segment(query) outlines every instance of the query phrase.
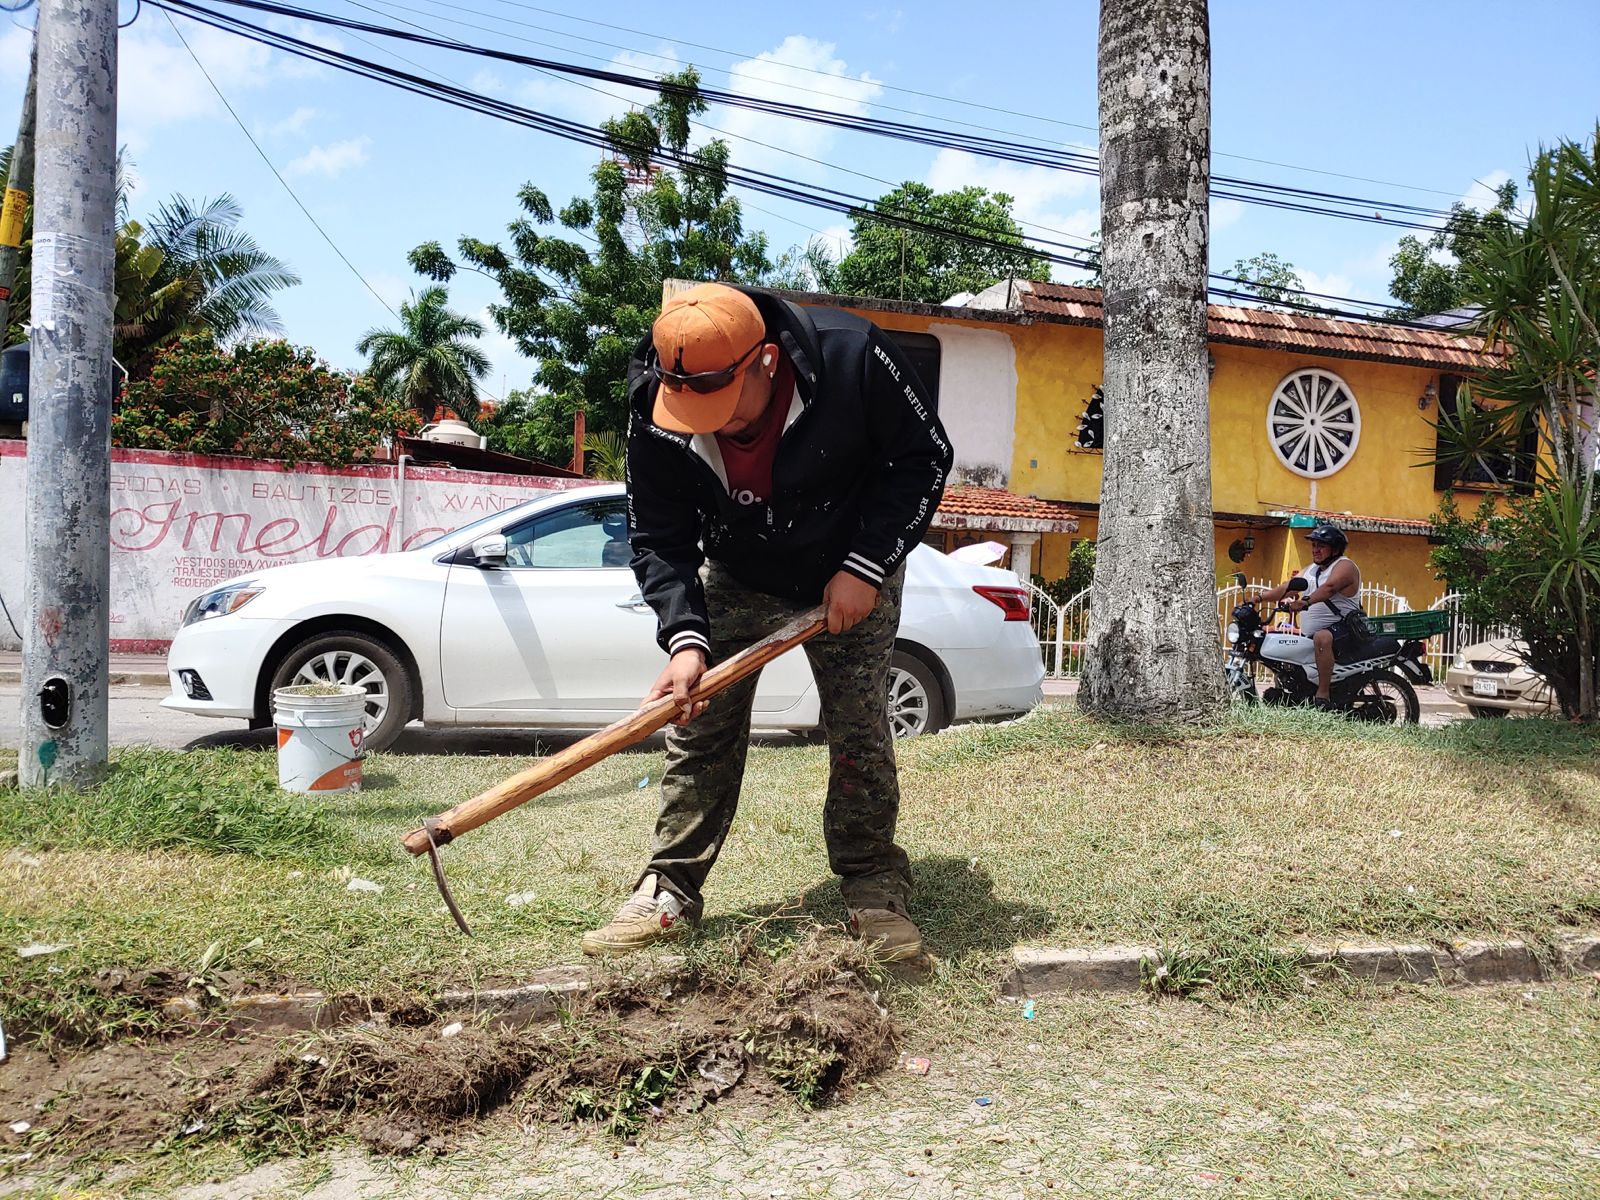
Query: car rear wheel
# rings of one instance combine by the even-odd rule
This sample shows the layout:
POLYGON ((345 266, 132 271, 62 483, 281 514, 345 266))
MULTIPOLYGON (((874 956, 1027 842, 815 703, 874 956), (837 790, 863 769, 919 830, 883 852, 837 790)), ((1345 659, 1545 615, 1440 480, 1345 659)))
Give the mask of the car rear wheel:
POLYGON ((409 671, 389 645, 363 632, 336 630, 311 637, 290 649, 279 661, 272 677, 269 694, 281 687, 320 683, 349 684, 363 687, 367 693, 364 723, 364 743, 367 750, 382 750, 392 744, 414 713, 416 688, 409 671))
POLYGON ((899 738, 935 733, 944 728, 948 721, 942 689, 936 674, 924 661, 905 651, 897 650, 893 653, 888 679, 888 706, 891 729, 894 737, 899 738))

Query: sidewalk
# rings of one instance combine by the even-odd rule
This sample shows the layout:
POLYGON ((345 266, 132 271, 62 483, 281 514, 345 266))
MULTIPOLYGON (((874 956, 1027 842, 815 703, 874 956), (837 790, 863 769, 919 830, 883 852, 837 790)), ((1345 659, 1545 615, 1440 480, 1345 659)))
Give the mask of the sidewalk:
MULTIPOLYGON (((169 683, 165 656, 156 654, 112 654, 110 664, 110 682, 115 685, 132 685, 167 688, 169 683)), ((22 655, 19 651, 0 650, 0 684, 16 684, 21 682, 22 655)))
MULTIPOLYGON (((1427 718, 1442 719, 1466 718, 1468 714, 1465 708, 1451 699, 1441 686, 1437 684, 1416 688, 1424 723, 1430 723, 1427 718)), ((1046 678, 1043 682, 1044 703, 1053 706, 1067 707, 1078 690, 1078 679, 1046 678)))

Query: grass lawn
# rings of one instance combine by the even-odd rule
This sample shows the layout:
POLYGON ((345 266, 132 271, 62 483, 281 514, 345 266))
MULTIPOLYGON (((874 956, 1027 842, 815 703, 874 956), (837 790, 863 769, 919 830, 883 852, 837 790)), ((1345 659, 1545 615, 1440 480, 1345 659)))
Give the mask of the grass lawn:
MULTIPOLYGON (((1585 1196, 1600 1194, 1600 993, 1591 979, 1535 989, 1365 991, 1336 985, 1305 993, 1269 950, 1293 939, 1547 937, 1563 928, 1600 926, 1600 737, 1556 722, 1471 722, 1435 730, 1368 729, 1312 714, 1251 711, 1182 736, 1100 725, 1068 712, 1044 710, 1019 723, 968 727, 902 745, 902 838, 918 874, 917 915, 943 967, 932 983, 888 992, 908 1052, 935 1060, 931 1076, 886 1075, 844 1104, 812 1114, 789 1108, 752 1120, 720 1110, 651 1130, 638 1148, 550 1125, 508 1140, 504 1129, 441 1163, 377 1161, 343 1151, 261 1168, 258 1178, 175 1193, 206 1200, 253 1195, 643 1195, 667 1192, 808 1195, 1106 1195, 1136 1188, 1154 1194, 1585 1196), (1065 945, 1132 941, 1184 952, 1222 985, 1207 1003, 1108 998, 1043 1000, 1033 1021, 993 999, 998 960, 1016 942, 1065 945)), ((654 816, 660 752, 622 754, 446 849, 454 890, 479 936, 457 935, 422 863, 402 851, 402 833, 526 764, 505 758, 374 756, 362 794, 319 801, 278 793, 270 754, 128 750, 94 793, 10 793, 0 805, 0 1011, 8 1032, 62 1030, 107 1037, 146 1029, 149 1014, 94 986, 102 968, 165 967, 225 989, 279 983, 367 993, 458 988, 577 958, 577 934, 608 916, 642 865, 654 816), (33 943, 62 948, 23 959, 10 950, 33 943)), ((753 747, 742 810, 708 891, 708 918, 695 943, 712 951, 759 919, 769 940, 843 915, 819 835, 827 753, 816 744, 753 747)), ((86 1195, 172 1195, 187 1179, 237 1176, 243 1165, 215 1145, 115 1169, 116 1187, 86 1195)), ((54 1196, 53 1187, 14 1178, 0 1194, 54 1196)))
MULTIPOLYGON (((1018 724, 967 727, 902 745, 902 838, 918 873, 917 913, 931 946, 959 975, 988 980, 995 957, 1017 942, 1069 945, 1129 941, 1191 951, 1234 950, 1297 938, 1507 936, 1539 938, 1562 926, 1600 925, 1600 737, 1552 722, 1469 722, 1437 730, 1364 729, 1301 714, 1244 713, 1216 728, 1179 737, 1109 727, 1045 709, 1018 724)), ((445 849, 453 889, 479 936, 461 938, 443 913, 424 861, 409 858, 398 839, 422 818, 474 794, 525 764, 501 758, 374 756, 362 794, 317 801, 277 793, 270 754, 123 752, 110 781, 91 794, 23 793, 0 807, 0 946, 63 943, 68 949, 36 958, 0 957, 0 994, 22 995, 106 966, 195 967, 213 944, 212 964, 332 990, 458 986, 575 958, 578 933, 610 915, 644 861, 655 808, 660 752, 623 753, 445 849), (381 884, 382 893, 347 890, 351 878, 381 884)), ((820 811, 827 761, 820 745, 753 747, 741 811, 709 887, 704 938, 728 933, 753 916, 801 914, 836 922, 843 914, 822 848, 820 811)))

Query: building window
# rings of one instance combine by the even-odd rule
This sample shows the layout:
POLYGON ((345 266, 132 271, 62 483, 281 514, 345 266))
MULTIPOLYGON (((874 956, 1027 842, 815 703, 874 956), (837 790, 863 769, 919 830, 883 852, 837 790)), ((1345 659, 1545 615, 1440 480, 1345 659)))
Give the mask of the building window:
POLYGON ((888 329, 884 331, 903 353, 918 376, 935 411, 938 407, 940 368, 940 343, 936 336, 888 329))
POLYGON ((1099 451, 1103 449, 1104 434, 1103 427, 1103 389, 1096 386, 1079 421, 1074 444, 1076 449, 1099 451))
POLYGON ((1268 437, 1277 458, 1287 469, 1305 478, 1318 479, 1334 474, 1349 462, 1359 445, 1361 426, 1360 409, 1353 394, 1341 377, 1320 368, 1300 368, 1281 381, 1269 401, 1266 422, 1268 437))
MULTIPOLYGON (((1537 451, 1537 431, 1531 426, 1522 436, 1518 454, 1476 454, 1465 460, 1443 427, 1452 422, 1460 424, 1463 377, 1441 373, 1438 392, 1439 421, 1436 425, 1435 470, 1434 488, 1440 491, 1462 488, 1491 490, 1509 487, 1517 491, 1527 491, 1531 488, 1533 466, 1537 451)), ((1476 401, 1468 401, 1476 409, 1476 401)))

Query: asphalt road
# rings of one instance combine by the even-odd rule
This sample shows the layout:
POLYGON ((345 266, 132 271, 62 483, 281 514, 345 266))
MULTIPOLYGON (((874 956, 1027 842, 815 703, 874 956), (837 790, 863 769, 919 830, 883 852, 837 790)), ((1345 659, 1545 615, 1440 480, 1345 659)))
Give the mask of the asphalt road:
MULTIPOLYGON (((134 684, 119 684, 110 689, 110 738, 112 745, 146 744, 169 749, 196 749, 230 747, 269 750, 274 746, 273 730, 248 731, 243 721, 205 718, 163 709, 159 706, 167 688, 134 684)), ((501 729, 430 730, 414 725, 402 734, 388 753, 410 754, 532 755, 562 748, 589 731, 565 731, 501 729)), ((15 683, 0 683, 0 745, 15 747, 19 741, 20 687, 15 683)))
MULTIPOLYGON (((115 685, 111 688, 110 737, 113 745, 146 744, 172 749, 231 747, 270 749, 273 745, 272 730, 247 731, 242 721, 209 719, 162 709, 159 702, 166 694, 165 687, 132 683, 115 685)), ((432 754, 529 755, 561 748, 589 732, 503 729, 427 729, 414 725, 391 747, 390 754, 432 754)), ((19 739, 20 688, 15 682, 0 683, 0 745, 17 746, 19 739)), ((1467 716, 1465 710, 1447 699, 1440 688, 1422 690, 1422 724, 1441 725, 1467 716)), ((1050 696, 1046 702, 1064 703, 1065 697, 1050 696)), ((789 735, 775 735, 775 741, 789 741, 789 735)))

